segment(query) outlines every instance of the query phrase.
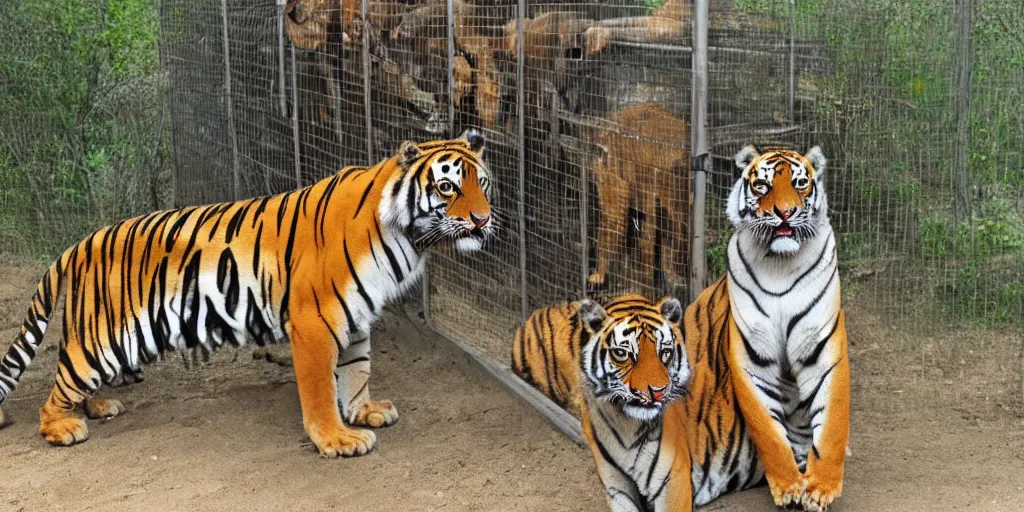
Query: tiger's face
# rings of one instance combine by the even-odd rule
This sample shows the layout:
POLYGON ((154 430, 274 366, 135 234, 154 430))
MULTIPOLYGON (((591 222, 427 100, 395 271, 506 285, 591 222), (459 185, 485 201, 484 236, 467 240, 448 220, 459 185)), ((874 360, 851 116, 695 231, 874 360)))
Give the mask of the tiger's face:
MULTIPOLYGON (((496 224, 489 200, 491 184, 488 171, 482 160, 485 136, 477 130, 468 130, 459 139, 421 143, 404 142, 399 151, 398 162, 405 169, 407 186, 408 223, 405 227, 418 250, 424 250, 443 245, 454 246, 459 252, 471 252, 481 249, 486 239, 493 235, 496 224)), ((396 187, 395 195, 402 192, 396 187)))
POLYGON ((639 295, 628 295, 617 298, 604 307, 590 300, 582 301, 579 308, 580 319, 590 336, 581 353, 581 368, 592 389, 595 398, 609 403, 622 410, 627 416, 640 421, 651 421, 661 416, 667 404, 684 395, 691 373, 680 326, 683 309, 678 299, 666 298, 656 305, 639 295))
POLYGON ((752 146, 747 146, 736 155, 735 160, 742 173, 732 189, 727 203, 727 215, 738 232, 747 231, 772 254, 789 255, 796 253, 805 241, 813 237, 821 227, 828 222, 824 174, 826 159, 820 147, 816 146, 805 155, 789 150, 771 150, 761 154, 752 146))

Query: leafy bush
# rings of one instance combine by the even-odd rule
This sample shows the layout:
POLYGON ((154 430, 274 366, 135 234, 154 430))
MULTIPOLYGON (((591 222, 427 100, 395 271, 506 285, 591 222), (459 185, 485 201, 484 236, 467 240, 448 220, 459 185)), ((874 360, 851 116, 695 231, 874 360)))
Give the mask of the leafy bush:
POLYGON ((0 180, 5 188, 0 208, 0 247, 3 252, 32 257, 52 255, 97 226, 156 206, 168 174, 167 120, 163 81, 158 68, 159 21, 156 3, 144 0, 24 0, 0 4, 0 39, 6 42, 0 46, 0 180))

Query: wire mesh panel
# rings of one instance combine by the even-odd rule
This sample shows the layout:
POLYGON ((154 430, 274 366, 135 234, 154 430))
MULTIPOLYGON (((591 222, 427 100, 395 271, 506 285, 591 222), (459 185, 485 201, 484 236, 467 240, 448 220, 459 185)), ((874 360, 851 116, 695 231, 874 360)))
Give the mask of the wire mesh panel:
POLYGON ((163 40, 164 64, 169 80, 171 113, 174 127, 175 201, 178 205, 203 203, 235 199, 234 166, 226 112, 224 34, 224 10, 220 0, 209 0, 193 3, 167 0, 161 6, 161 21, 163 40))
POLYGON ((158 18, 155 9, 133 6, 108 16, 106 2, 86 0, 61 8, 39 3, 7 2, 0 4, 0 79, 0 253, 19 259, 51 258, 94 229, 115 220, 168 205, 171 200, 171 162, 167 151, 170 125, 166 102, 167 82, 161 74, 157 52, 158 18), (122 23, 120 18, 131 18, 133 23, 122 23))
MULTIPOLYGON (((486 131, 485 158, 494 182, 493 208, 501 229, 481 254, 438 254, 430 257, 426 312, 434 328, 507 364, 513 332, 533 309, 587 296, 601 299, 626 292, 685 297, 723 274, 729 229, 724 201, 738 174, 732 156, 745 144, 825 148, 832 221, 838 232, 844 292, 854 306, 913 330, 964 321, 996 329, 1020 326, 1024 303, 1024 209, 1020 199, 1024 185, 1024 110, 1020 107, 1023 13, 1015 0, 974 1, 914 0, 857 2, 793 0, 709 0, 710 13, 697 21, 690 0, 542 1, 508 0, 292 0, 281 4, 210 0, 187 4, 170 0, 162 3, 163 55, 171 86, 178 204, 204 202, 280 191, 313 182, 349 163, 372 163, 391 155, 402 141, 455 137, 471 126, 486 131)), ((1010 349, 984 348, 995 358, 1019 357, 1019 344, 1010 349)))
POLYGON ((650 294, 667 292, 682 284, 687 273, 689 182, 688 124, 689 94, 688 22, 673 3, 656 12, 636 2, 525 2, 521 13, 516 2, 465 2, 452 2, 454 16, 453 100, 457 123, 484 127, 492 136, 486 157, 500 192, 494 201, 503 224, 500 236, 484 256, 461 261, 436 257, 430 268, 430 316, 435 327, 507 364, 512 335, 527 313, 556 302, 633 291, 650 294))
MULTIPOLYGON (((452 133, 457 135, 470 126, 483 129, 487 140, 484 159, 491 173, 492 189, 492 210, 499 227, 495 237, 482 252, 468 257, 455 255, 435 255, 430 259, 427 313, 433 327, 500 360, 507 359, 510 335, 521 320, 523 296, 521 263, 522 229, 520 214, 523 194, 520 183, 523 162, 521 141, 518 130, 515 53, 509 53, 507 45, 511 43, 506 25, 517 17, 516 2, 466 1, 441 2, 439 7, 452 21, 449 45, 441 44, 440 49, 447 50, 448 92, 440 96, 448 101, 453 114, 452 133)), ((442 25, 439 34, 445 35, 447 25, 442 25)))

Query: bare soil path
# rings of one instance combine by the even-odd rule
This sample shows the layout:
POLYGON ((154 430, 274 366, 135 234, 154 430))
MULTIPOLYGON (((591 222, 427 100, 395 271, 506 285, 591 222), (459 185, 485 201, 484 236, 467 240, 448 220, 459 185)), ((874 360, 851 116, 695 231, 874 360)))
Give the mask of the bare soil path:
MULTIPOLYGON (((146 369, 146 381, 128 388, 104 389, 100 395, 120 398, 128 408, 127 414, 109 421, 90 421, 90 441, 71 448, 52 448, 37 434, 38 410, 51 386, 57 351, 44 349, 4 407, 14 423, 0 431, 0 510, 124 510, 559 511, 604 511, 603 495, 588 451, 571 443, 522 402, 438 338, 425 335, 404 315, 388 313, 374 335, 373 396, 393 399, 401 415, 396 426, 378 430, 378 447, 369 455, 355 459, 321 460, 304 436, 292 369, 251 359, 250 350, 221 352, 201 368, 187 369, 177 353, 146 369)), ((1009 415, 971 414, 968 410, 936 408, 918 399, 930 390, 895 389, 867 376, 857 384, 857 370, 871 365, 855 359, 853 454, 848 465, 845 492, 835 508, 836 512, 908 510, 1024 511, 1024 424, 1009 415)), ((4 350, 16 335, 41 268, 0 266, 0 345, 4 350)), ((773 510, 766 488, 759 488, 719 500, 704 510, 773 510)), ((61 328, 57 320, 44 345, 55 348, 61 328)))

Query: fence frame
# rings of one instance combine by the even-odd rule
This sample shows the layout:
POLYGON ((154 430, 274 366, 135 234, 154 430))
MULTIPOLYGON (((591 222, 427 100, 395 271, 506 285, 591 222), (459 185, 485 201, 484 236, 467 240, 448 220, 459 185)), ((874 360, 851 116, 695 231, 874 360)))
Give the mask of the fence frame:
MULTIPOLYGON (((689 288, 692 301, 702 291, 707 280, 707 266, 704 252, 706 187, 706 178, 710 149, 707 117, 708 107, 708 28, 710 0, 694 0, 692 56, 691 147, 694 186, 691 235, 692 239, 689 288)), ((430 314, 431 295, 430 290, 429 255, 425 255, 422 282, 421 310, 424 323, 436 334, 456 347, 484 370, 542 415, 558 430, 580 446, 585 446, 580 420, 513 373, 510 369, 482 351, 450 336, 434 322, 430 314)), ((516 81, 516 138, 518 153, 518 202, 517 206, 521 320, 525 322, 530 317, 525 220, 526 159, 525 128, 525 27, 527 0, 517 0, 516 81)), ((446 0, 447 69, 449 133, 455 137, 454 75, 455 27, 454 0, 446 0)), ((586 296, 589 271, 589 241, 586 192, 589 176, 585 165, 580 169, 581 187, 580 199, 581 249, 581 295, 586 296)), ((368 85, 366 91, 366 121, 368 129, 372 126, 368 85)), ((367 40, 364 36, 364 79, 369 76, 367 40)), ((795 79, 791 73, 789 94, 791 99, 795 89, 795 79)), ((362 0, 364 18, 368 0, 362 0)), ((792 61, 795 47, 791 44, 789 50, 792 61)), ((794 62, 790 71, 796 72, 794 62)))

